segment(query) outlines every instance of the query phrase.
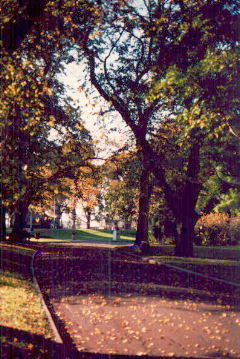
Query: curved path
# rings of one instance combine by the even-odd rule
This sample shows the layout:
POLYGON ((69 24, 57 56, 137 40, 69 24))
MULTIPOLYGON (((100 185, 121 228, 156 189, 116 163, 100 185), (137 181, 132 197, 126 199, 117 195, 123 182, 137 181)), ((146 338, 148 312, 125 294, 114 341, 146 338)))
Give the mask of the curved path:
POLYGON ((136 358, 136 355, 151 358, 171 357, 182 358, 240 358, 239 334, 240 330, 239 297, 239 290, 226 283, 220 283, 211 279, 198 277, 193 274, 163 265, 145 263, 141 258, 116 250, 117 246, 105 246, 91 247, 87 245, 44 245, 36 256, 34 263, 34 271, 45 299, 62 336, 64 344, 51 358, 130 358, 136 358))
POLYGON ((192 273, 188 273, 176 268, 170 268, 164 265, 150 264, 135 256, 128 255, 111 247, 65 246, 50 246, 38 256, 36 261, 38 277, 41 286, 49 299, 49 303, 57 314, 75 345, 83 357, 95 353, 96 358, 110 357, 119 358, 121 354, 125 357, 147 356, 152 358, 169 356, 189 358, 210 358, 215 357, 240 358, 239 334, 240 330, 239 297, 239 289, 225 283, 218 282, 208 278, 200 278, 192 273))

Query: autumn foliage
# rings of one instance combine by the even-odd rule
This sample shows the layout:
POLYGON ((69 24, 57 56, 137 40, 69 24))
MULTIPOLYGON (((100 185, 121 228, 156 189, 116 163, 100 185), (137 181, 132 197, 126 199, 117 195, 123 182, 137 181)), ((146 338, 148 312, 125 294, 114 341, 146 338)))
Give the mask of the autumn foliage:
POLYGON ((209 245, 222 245, 237 244, 239 240, 240 224, 239 218, 235 217, 231 218, 228 214, 224 213, 209 213, 211 214, 204 215, 199 219, 195 227, 195 230, 197 238, 196 242, 209 245))

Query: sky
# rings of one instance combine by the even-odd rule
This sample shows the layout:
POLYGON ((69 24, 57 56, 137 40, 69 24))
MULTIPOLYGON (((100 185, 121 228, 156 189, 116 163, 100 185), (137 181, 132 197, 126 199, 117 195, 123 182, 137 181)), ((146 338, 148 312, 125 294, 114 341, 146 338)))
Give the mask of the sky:
POLYGON ((106 103, 100 96, 96 101, 95 96, 98 94, 96 90, 93 95, 89 95, 82 89, 81 84, 84 78, 83 72, 85 67, 76 63, 72 63, 65 66, 65 74, 59 75, 59 80, 63 82, 66 88, 67 95, 73 99, 75 104, 81 107, 81 119, 84 125, 90 132, 93 138, 101 156, 106 157, 111 154, 114 150, 124 146, 129 139, 130 130, 127 127, 125 123, 117 112, 113 112, 102 115, 98 114, 106 108, 106 103), (114 132, 113 128, 117 128, 114 132))

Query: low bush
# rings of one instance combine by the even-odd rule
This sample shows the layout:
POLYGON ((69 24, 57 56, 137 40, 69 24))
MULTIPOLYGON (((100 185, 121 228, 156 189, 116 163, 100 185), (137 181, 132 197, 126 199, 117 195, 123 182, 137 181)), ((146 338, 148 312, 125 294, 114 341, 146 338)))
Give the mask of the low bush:
POLYGON ((230 218, 229 226, 230 236, 232 244, 236 244, 240 243, 240 217, 232 217, 234 218, 230 218))
POLYGON ((240 218, 236 217, 232 218, 226 213, 209 213, 211 214, 204 215, 199 219, 195 227, 196 239, 196 244, 215 245, 233 245, 237 244, 240 239, 240 218))

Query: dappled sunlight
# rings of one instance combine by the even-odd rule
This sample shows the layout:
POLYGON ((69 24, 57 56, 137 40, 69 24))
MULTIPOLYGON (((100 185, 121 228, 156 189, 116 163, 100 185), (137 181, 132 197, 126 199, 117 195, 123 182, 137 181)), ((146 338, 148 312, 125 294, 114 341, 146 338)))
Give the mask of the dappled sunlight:
MULTIPOLYGON (((68 229, 56 230, 53 229, 51 230, 40 231, 40 239, 31 238, 30 241, 33 242, 45 243, 48 242, 67 242, 71 241, 76 242, 88 242, 92 243, 99 242, 113 242, 114 244, 113 237, 113 232, 111 231, 101 230, 87 229, 75 230, 76 234, 76 240, 72 241, 72 234, 73 230, 68 229)), ((121 238, 119 242, 123 241, 131 243, 135 238, 132 236, 121 234, 120 237, 121 238)))

